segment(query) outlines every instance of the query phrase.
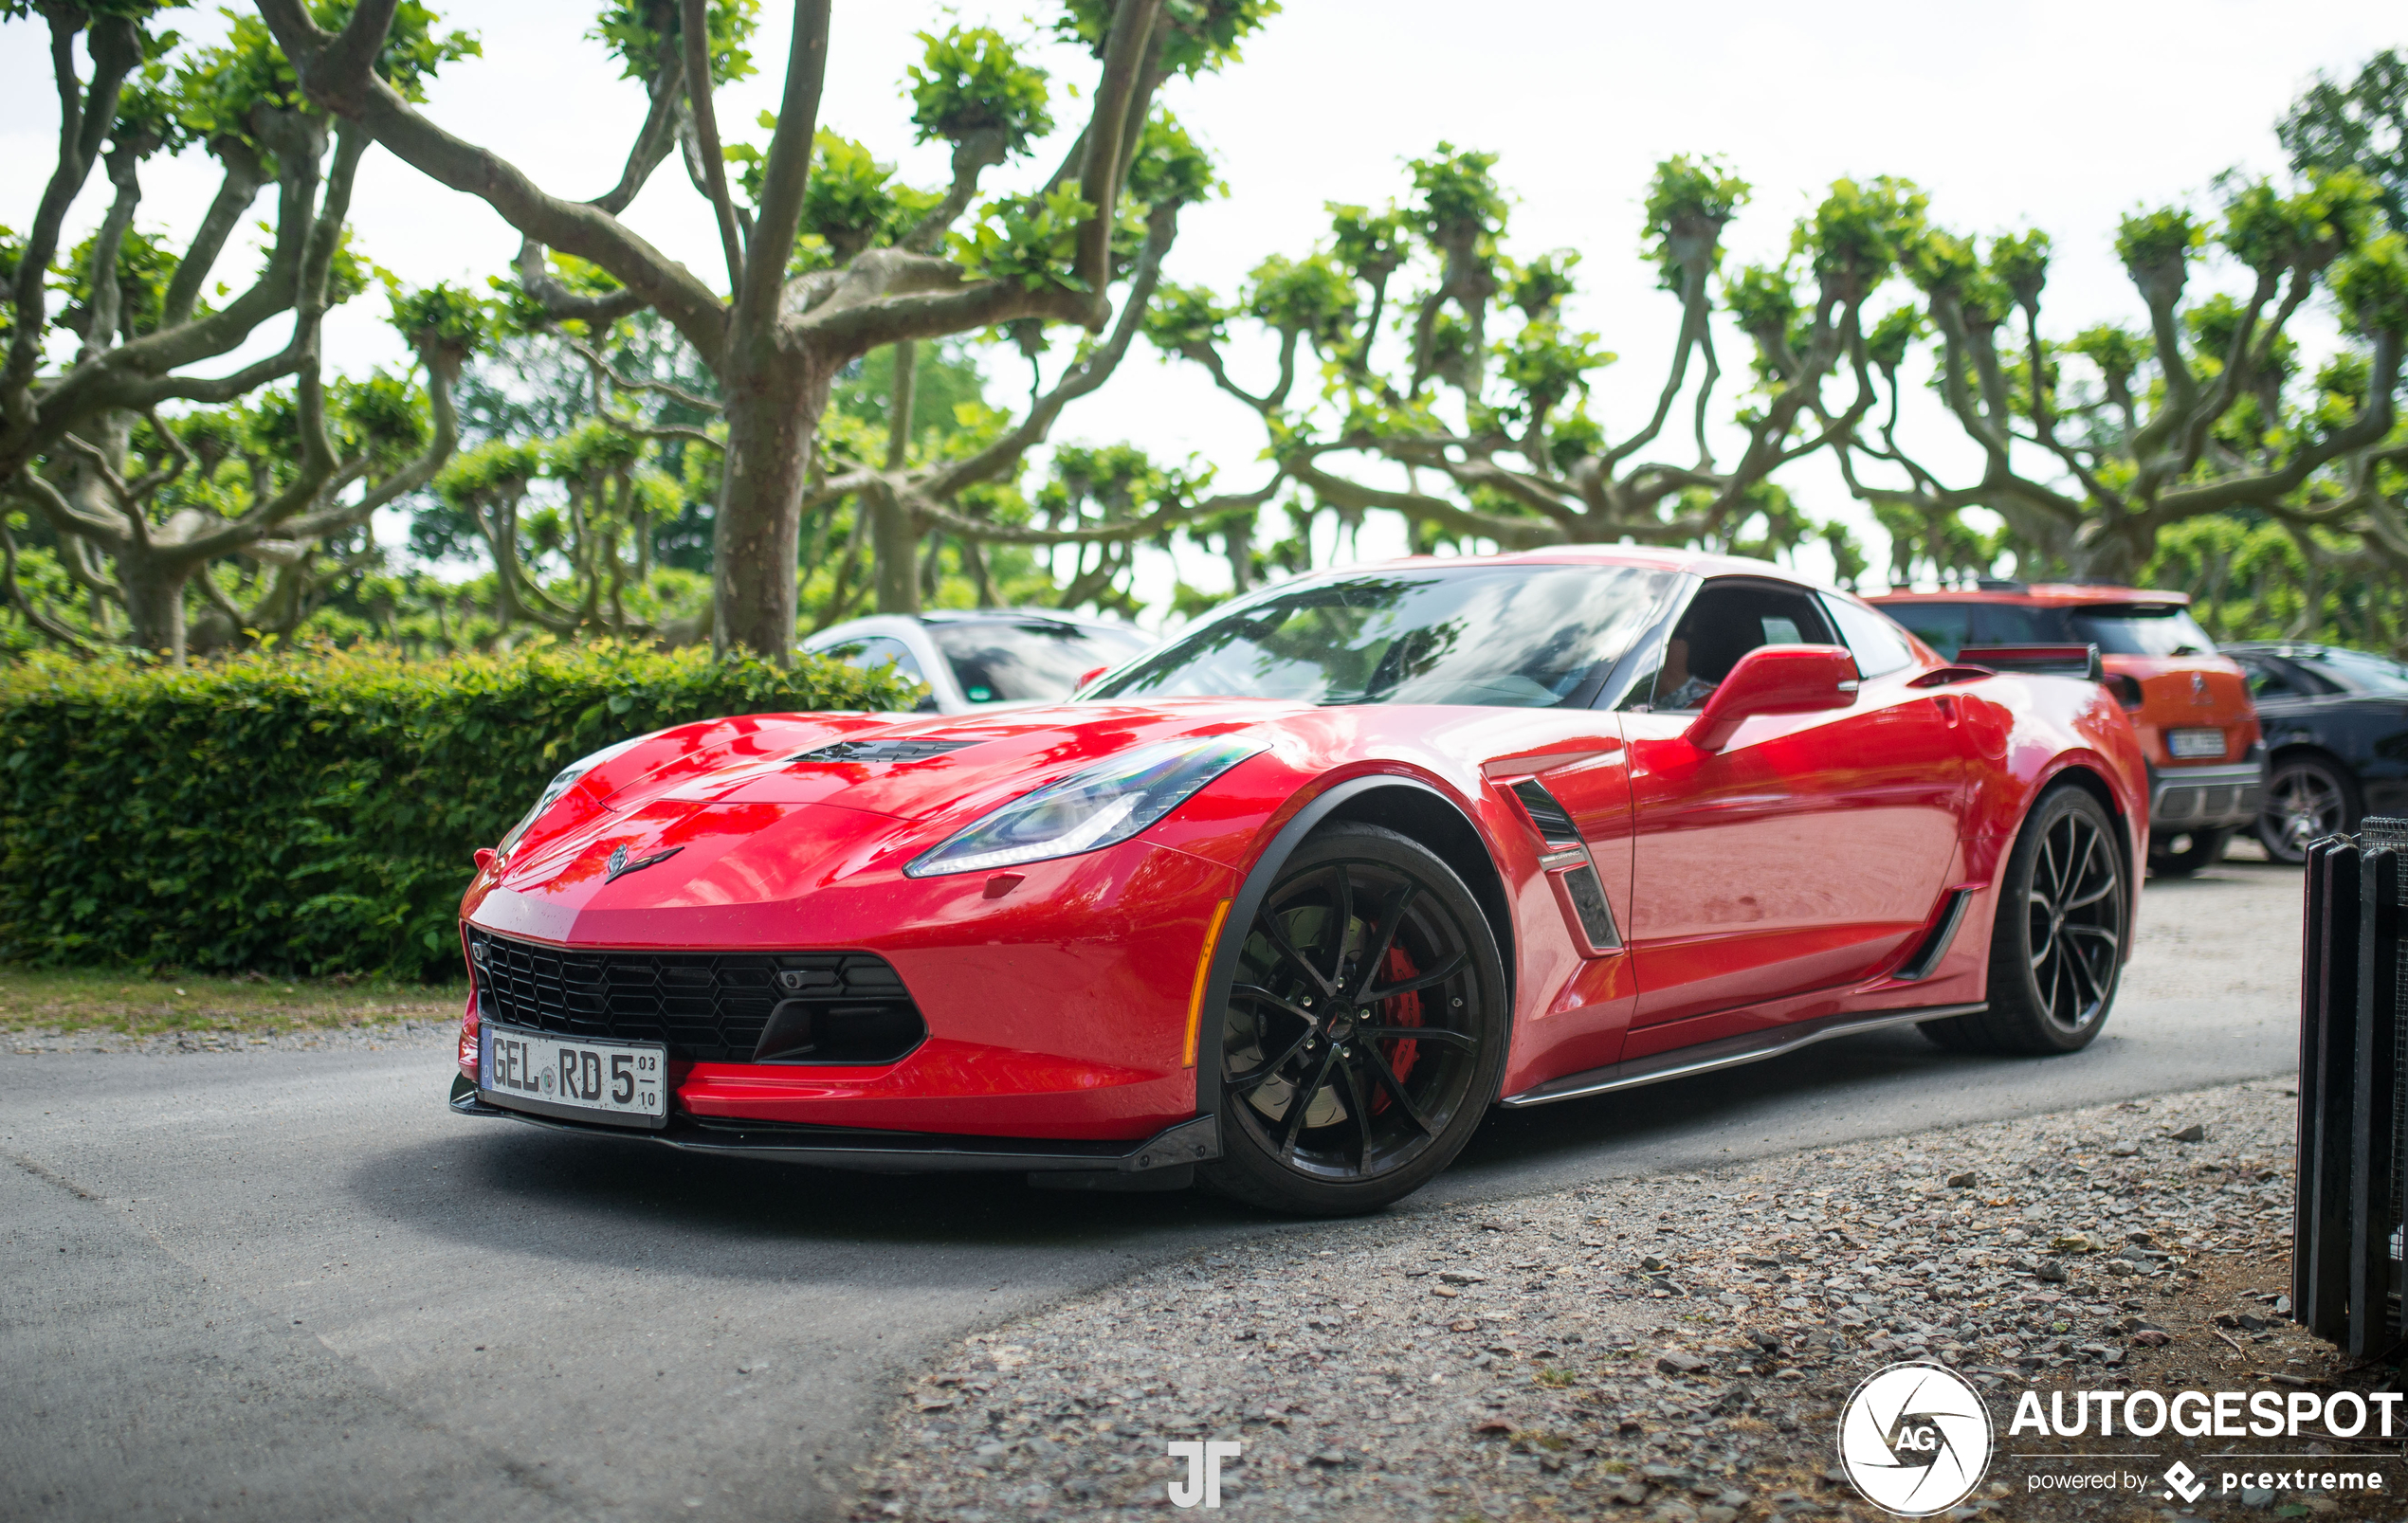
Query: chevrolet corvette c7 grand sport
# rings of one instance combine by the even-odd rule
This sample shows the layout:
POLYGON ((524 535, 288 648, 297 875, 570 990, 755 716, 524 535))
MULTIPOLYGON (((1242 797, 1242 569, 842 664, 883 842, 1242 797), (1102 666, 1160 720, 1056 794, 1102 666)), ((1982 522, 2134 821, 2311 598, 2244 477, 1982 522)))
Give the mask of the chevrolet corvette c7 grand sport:
POLYGON ((1913 1023, 1946 1048, 2059 1054, 2089 1044, 2107 1017, 2127 951, 2149 807, 2145 761, 2089 648, 1952 663, 1855 598, 1754 561, 1617 547, 1406 562, 1299 577, 1224 607, 1057 705, 982 715, 785 714, 729 716, 629 740, 568 767, 481 867, 462 910, 473 990, 460 1035, 454 1111, 721 1152, 871 1169, 998 1169, 1067 1189, 1211 1187, 1263 1207, 1320 1215, 1370 1210, 1418 1188, 1455 1156, 1491 1106, 1529 1107, 1772 1057, 1831 1036, 1913 1023))

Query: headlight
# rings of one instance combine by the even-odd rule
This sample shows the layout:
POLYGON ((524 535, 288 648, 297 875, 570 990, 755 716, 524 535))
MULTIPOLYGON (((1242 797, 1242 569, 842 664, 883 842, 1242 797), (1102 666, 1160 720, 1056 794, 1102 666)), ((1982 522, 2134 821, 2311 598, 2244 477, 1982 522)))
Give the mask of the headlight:
POLYGON ((1145 746, 1032 791, 984 817, 906 865, 905 876, 917 878, 997 869, 1099 849, 1130 838, 1157 822, 1231 767, 1267 749, 1261 742, 1229 737, 1145 746))
POLYGON ((586 773, 612 759, 649 736, 640 734, 588 755, 563 769, 549 784, 534 806, 506 835, 496 850, 497 859, 504 859, 531 825, 568 791, 586 773))

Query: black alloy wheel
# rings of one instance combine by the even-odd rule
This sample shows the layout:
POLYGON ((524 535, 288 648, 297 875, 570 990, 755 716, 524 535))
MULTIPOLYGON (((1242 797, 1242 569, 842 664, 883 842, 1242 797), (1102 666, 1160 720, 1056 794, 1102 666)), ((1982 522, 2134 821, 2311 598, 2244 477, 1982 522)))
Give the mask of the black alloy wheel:
POLYGON ((2308 845, 2320 838, 2350 832, 2360 818, 2351 780, 2331 763, 2316 756, 2297 756, 2278 761, 2268 777, 2254 831, 2271 860, 2291 864, 2304 864, 2308 845))
POLYGON ((2044 794, 2028 818, 2002 873, 1989 956, 1987 1011, 1922 1026, 1943 1047, 2007 1054, 2046 1055, 2078 1051, 2095 1039, 2111 1007, 2125 956, 2130 861, 2121 829, 2094 796, 2068 784, 2044 794))
POLYGON ((1373 825, 1347 822, 1318 832, 1289 857, 1249 928, 1221 1026, 1223 1157, 1204 1169, 1207 1183, 1250 1204, 1297 1214, 1340 1215, 1375 1209, 1416 1189, 1459 1153, 1497 1092, 1509 1027, 1504 973, 1493 934, 1472 895, 1441 858, 1405 836, 1373 825))
POLYGON ((2162 840, 2152 837, 2148 861, 2152 872, 2168 877, 2188 877, 2220 861, 2233 832, 2228 826, 2172 833, 2162 840))

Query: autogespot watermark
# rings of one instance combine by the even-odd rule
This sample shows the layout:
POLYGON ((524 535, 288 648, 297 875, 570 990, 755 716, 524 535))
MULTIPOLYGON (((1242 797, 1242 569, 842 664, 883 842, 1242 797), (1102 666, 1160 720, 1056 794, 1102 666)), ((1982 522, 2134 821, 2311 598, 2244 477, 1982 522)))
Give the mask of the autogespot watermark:
MULTIPOLYGON (((1867 1501, 1899 1517, 1925 1517, 1957 1506, 1982 1482, 1998 1449, 1987 1401, 1968 1381, 1944 1366, 1918 1360, 1886 1367, 1860 1384, 1843 1407, 1837 1439, 1841 1467, 1867 1501)), ((2075 1390, 2042 1393, 2027 1389, 2017 1398, 2003 1443, 2027 1435, 2049 1439, 2321 1439, 2390 1438, 2402 1428, 2401 1392, 2075 1390)), ((2314 1456, 2235 1453, 2204 1457, 2233 1463, 2204 1476, 2179 1459, 2163 1468, 2033 1469, 2025 1479, 2031 1495, 2117 1493, 2191 1505, 2207 1496, 2343 1493, 2380 1496, 2395 1489, 2381 1469, 2326 1466, 2314 1456)), ((2146 1454, 2090 1455, 2052 1452, 2016 1456, 2010 1447, 2007 1457, 2077 1466, 2101 1460, 2150 1460, 2146 1454)))
POLYGON ((1189 1464, 1185 1478, 1168 1483, 1168 1497, 1174 1506, 1183 1509, 1200 1506, 1216 1510, 1221 1504, 1221 1463, 1239 1458, 1243 1446, 1238 1441, 1169 1441, 1166 1450, 1173 1460, 1185 1459, 1189 1464))

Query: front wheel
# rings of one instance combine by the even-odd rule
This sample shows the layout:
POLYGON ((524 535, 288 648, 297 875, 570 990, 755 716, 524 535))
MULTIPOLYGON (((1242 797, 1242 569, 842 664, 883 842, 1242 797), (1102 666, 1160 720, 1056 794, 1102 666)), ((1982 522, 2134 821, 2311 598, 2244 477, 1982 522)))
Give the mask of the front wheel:
POLYGON ((1989 955, 1987 1010, 1924 1026, 1944 1047, 2006 1054, 2046 1055, 2078 1051, 2094 1040, 2111 1006, 2120 973, 2127 921, 2128 861, 2118 827, 2105 807, 2081 788, 2064 786, 2044 794, 2027 820, 2002 874, 1989 955))
POLYGON ((2268 778, 2254 832, 2271 859, 2288 864, 2304 864, 2309 844, 2321 838, 2351 831, 2359 819, 2351 780, 2334 765, 2309 754, 2278 761, 2268 778))
POLYGON ((1377 1209, 1418 1188, 1460 1153, 1497 1092, 1510 1027, 1505 978, 1495 937, 1470 891, 1441 858, 1405 836, 1370 825, 1344 822, 1313 835, 1286 862, 1247 932, 1231 997, 1221 1015, 1222 1158, 1203 1168, 1207 1184, 1249 1204, 1300 1215, 1345 1215, 1377 1209))

